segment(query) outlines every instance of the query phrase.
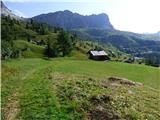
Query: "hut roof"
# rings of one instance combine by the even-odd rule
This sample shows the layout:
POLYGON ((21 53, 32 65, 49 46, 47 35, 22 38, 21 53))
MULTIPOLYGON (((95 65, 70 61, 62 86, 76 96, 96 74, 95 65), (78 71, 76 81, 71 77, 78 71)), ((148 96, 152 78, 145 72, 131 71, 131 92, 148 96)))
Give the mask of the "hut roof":
POLYGON ((90 51, 90 53, 94 56, 104 56, 109 55, 104 51, 90 51))

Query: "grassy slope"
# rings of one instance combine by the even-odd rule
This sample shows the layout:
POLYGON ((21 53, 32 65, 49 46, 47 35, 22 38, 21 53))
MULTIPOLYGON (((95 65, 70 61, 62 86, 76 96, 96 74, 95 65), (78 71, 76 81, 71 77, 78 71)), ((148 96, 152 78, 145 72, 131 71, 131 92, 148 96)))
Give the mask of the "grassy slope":
POLYGON ((75 58, 58 58, 53 60, 33 59, 26 59, 14 60, 2 62, 2 119, 6 119, 10 118, 17 119, 19 118, 24 119, 65 119, 79 119, 84 118, 89 119, 98 117, 99 119, 103 119, 102 117, 112 117, 116 118, 118 116, 122 119, 160 119, 160 111, 158 106, 159 96, 159 83, 160 85, 159 69, 146 66, 138 65, 132 65, 123 63, 109 62, 98 62, 87 60, 75 60, 75 58), (104 84, 109 76, 118 76, 141 82, 142 82, 146 85, 144 87, 140 87, 122 86, 115 89, 107 88, 102 87, 101 84, 104 84), (148 86, 153 88, 158 90, 149 89, 148 86))
POLYGON ((63 61, 57 62, 58 66, 55 66, 54 69, 61 72, 65 72, 82 74, 91 76, 96 77, 104 78, 105 77, 114 76, 127 78, 134 81, 138 81, 155 88, 159 88, 160 80, 159 72, 160 72, 157 68, 145 66, 146 65, 130 64, 115 62, 105 62, 87 61, 68 61, 68 62, 61 60, 63 61))
POLYGON ((42 46, 36 45, 23 40, 16 40, 15 42, 16 48, 21 49, 19 50, 26 49, 25 51, 22 51, 22 56, 26 58, 34 58, 43 57, 44 55, 45 48, 42 46))

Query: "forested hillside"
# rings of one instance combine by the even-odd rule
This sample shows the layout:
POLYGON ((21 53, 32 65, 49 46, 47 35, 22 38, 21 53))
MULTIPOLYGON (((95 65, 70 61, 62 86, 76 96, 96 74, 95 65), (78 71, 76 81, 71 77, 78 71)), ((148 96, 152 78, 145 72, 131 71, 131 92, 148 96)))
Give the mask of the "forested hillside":
POLYGON ((44 53, 40 53, 48 56, 50 56, 55 57, 59 55, 62 56, 68 55, 71 51, 75 43, 74 41, 75 37, 66 31, 63 30, 63 29, 55 27, 49 27, 49 26, 45 24, 41 24, 33 21, 33 20, 25 22, 16 20, 9 17, 2 17, 2 58, 8 58, 17 57, 21 55, 21 52, 27 51, 34 52, 31 48, 27 47, 28 46, 32 47, 35 46, 35 48, 33 49, 39 48, 44 49, 44 53), (15 45, 20 43, 24 45, 18 45, 20 46, 19 48, 15 45), (24 47, 21 46, 25 45, 24 46, 24 47), (64 40, 62 41, 59 40, 64 40), (65 43, 65 47, 64 45, 65 43))
POLYGON ((119 59, 119 57, 123 59, 126 55, 110 44, 104 44, 106 45, 99 44, 96 42, 89 41, 85 41, 81 39, 79 39, 75 33, 71 33, 66 31, 61 28, 57 27, 52 27, 46 24, 38 23, 31 19, 32 20, 26 21, 21 21, 13 19, 12 18, 3 16, 2 19, 2 59, 14 58, 23 57, 50 57, 71 56, 81 56, 87 58, 87 54, 89 50, 104 50, 108 53, 111 58, 115 59, 119 59))
POLYGON ((149 37, 149 35, 144 36, 146 35, 137 34, 129 32, 119 31, 115 30, 97 29, 79 29, 75 30, 72 30, 72 32, 76 33, 78 37, 79 37, 84 40, 90 40, 95 41, 101 44, 110 44, 112 45, 121 51, 132 55, 133 56, 143 58, 146 60, 146 64, 148 65, 159 66, 160 64, 159 57, 160 59, 160 40, 159 42, 160 37, 155 37, 158 39, 154 39, 154 37, 149 37), (159 39, 158 40, 158 41, 155 40, 159 39))

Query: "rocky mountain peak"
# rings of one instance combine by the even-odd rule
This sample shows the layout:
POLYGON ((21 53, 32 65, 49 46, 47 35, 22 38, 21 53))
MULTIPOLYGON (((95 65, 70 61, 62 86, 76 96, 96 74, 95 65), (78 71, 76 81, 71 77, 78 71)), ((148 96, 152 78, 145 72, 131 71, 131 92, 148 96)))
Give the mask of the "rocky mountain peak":
POLYGON ((5 5, 1 0, 1 15, 4 16, 10 16, 10 17, 15 19, 18 20, 23 20, 23 18, 16 15, 9 9, 5 6, 5 5))

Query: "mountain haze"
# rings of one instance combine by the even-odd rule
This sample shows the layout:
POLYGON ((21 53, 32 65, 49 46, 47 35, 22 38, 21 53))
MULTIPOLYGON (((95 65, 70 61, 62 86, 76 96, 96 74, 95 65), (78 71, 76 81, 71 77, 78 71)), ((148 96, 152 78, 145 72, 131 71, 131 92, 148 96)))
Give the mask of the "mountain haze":
POLYGON ((39 22, 43 22, 48 24, 52 26, 56 26, 61 27, 66 29, 70 29, 87 28, 93 28, 108 29, 112 30, 114 29, 111 23, 110 23, 108 15, 103 13, 101 14, 96 15, 94 14, 86 16, 81 15, 77 13, 74 13, 68 10, 64 10, 66 11, 60 11, 52 13, 44 14, 39 15, 32 18, 32 19, 37 21, 39 22))
POLYGON ((4 16, 10 16, 10 17, 15 19, 18 20, 22 20, 25 19, 21 17, 14 14, 13 11, 9 10, 4 4, 1 0, 1 15, 4 16))

